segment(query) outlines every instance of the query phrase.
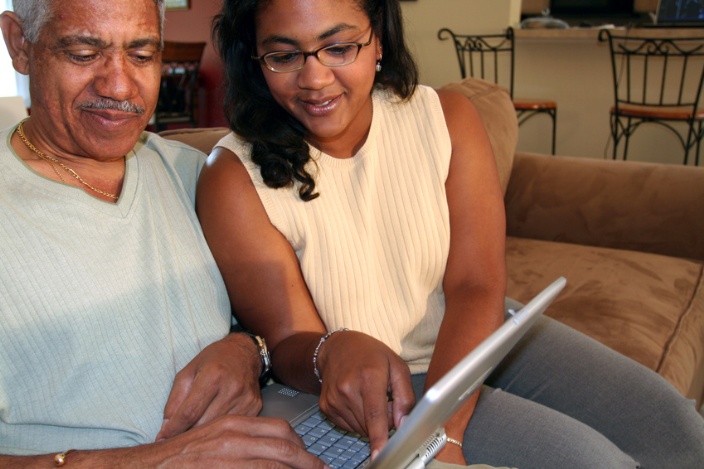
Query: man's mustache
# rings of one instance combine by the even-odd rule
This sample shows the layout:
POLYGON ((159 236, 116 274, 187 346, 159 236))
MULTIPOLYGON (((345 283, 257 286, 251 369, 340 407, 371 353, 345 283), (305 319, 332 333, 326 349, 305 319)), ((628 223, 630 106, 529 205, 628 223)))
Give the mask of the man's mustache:
POLYGON ((79 109, 108 110, 113 110, 137 114, 145 114, 145 108, 130 102, 128 100, 122 101, 118 101, 110 99, 97 99, 95 100, 85 102, 79 105, 79 109))

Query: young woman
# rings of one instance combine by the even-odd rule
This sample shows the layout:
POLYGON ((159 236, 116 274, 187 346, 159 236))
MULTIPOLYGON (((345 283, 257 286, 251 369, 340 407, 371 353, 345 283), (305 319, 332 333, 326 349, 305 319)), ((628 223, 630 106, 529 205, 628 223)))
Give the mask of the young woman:
MULTIPOLYGON (((233 132, 218 143, 201 175, 197 201, 202 226, 225 280, 237 318, 247 328, 267 338, 277 378, 294 387, 320 393, 321 407, 334 422, 370 437, 373 455, 385 444, 389 428, 400 426, 418 394, 431 385, 502 322, 505 289, 504 210, 491 148, 478 114, 466 98, 417 85, 417 71, 404 42, 400 9, 397 0, 227 0, 213 27, 229 82, 225 109, 233 132)), ((701 459, 704 424, 691 405, 659 376, 547 318, 537 325, 481 390, 445 427, 450 440, 436 459, 454 464, 479 463, 527 467, 689 467, 701 459)))

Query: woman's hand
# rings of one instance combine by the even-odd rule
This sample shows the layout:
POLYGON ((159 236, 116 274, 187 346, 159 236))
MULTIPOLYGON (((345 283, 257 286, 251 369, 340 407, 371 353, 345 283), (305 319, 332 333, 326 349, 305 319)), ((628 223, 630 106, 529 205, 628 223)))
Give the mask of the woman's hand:
POLYGON ((405 362, 387 346, 379 341, 363 333, 352 331, 341 331, 330 336, 320 348, 317 362, 322 381, 320 400, 320 406, 324 413, 337 425, 369 437, 373 457, 381 450, 388 440, 388 433, 391 428, 399 428, 405 417, 415 405, 415 397, 411 383, 409 369, 405 362))
POLYGON ((228 414, 236 414, 254 416, 258 414, 262 406, 261 396, 258 379, 261 369, 261 363, 258 352, 251 338, 240 332, 229 335, 205 348, 182 370, 177 374, 164 410, 164 421, 156 440, 168 439, 189 429, 228 414))

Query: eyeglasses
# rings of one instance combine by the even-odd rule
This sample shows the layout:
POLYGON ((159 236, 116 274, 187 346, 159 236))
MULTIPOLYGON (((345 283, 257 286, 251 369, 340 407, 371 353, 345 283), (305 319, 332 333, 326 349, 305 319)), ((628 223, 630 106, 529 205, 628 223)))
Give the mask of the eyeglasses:
POLYGON ((310 56, 315 56, 320 63, 328 67, 340 67, 354 62, 358 56, 362 48, 371 44, 373 33, 373 29, 367 43, 343 42, 337 43, 325 46, 310 52, 304 52, 299 50, 285 51, 275 51, 267 53, 261 56, 251 56, 252 59, 260 61, 271 71, 277 73, 285 73, 299 70, 304 67, 306 59, 310 56))

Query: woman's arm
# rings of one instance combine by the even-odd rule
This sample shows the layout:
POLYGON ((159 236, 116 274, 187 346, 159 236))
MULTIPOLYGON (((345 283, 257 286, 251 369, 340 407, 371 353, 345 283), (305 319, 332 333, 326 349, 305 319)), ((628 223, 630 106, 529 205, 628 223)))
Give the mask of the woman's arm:
POLYGON ((244 166, 231 151, 218 147, 208 159, 199 179, 197 194, 197 212, 207 241, 225 282, 232 306, 240 323, 248 330, 264 337, 272 354, 274 372, 288 384, 309 392, 318 392, 317 383, 313 378, 312 365, 301 359, 312 342, 327 331, 318 315, 301 274, 295 254, 286 239, 271 223, 244 166), (292 356, 282 355, 279 346, 290 349, 292 356), (300 332, 302 337, 295 341, 289 340, 300 332))
POLYGON ((250 178, 239 158, 227 149, 217 148, 209 158, 200 176, 197 195, 197 211, 207 240, 222 274, 236 315, 244 327, 265 338, 271 351, 274 373, 284 382, 299 389, 320 394, 320 407, 334 422, 344 427, 370 436, 372 451, 380 449, 387 440, 390 422, 397 424, 415 403, 407 365, 385 345, 365 334, 352 331, 333 334, 320 346, 317 362, 324 385, 320 385, 313 371, 313 354, 326 331, 306 286, 295 252, 282 234, 272 225, 250 178), (387 394, 393 395, 393 416, 389 418, 387 394))
MULTIPOLYGON (((443 285, 446 301, 446 309, 427 376, 426 388, 431 386, 502 323, 506 283, 505 260, 505 211, 495 162, 489 140, 480 117, 471 102, 460 94, 442 91, 439 93, 451 139, 453 151, 446 186, 450 217, 450 249, 443 285)), ((462 442, 465 428, 475 408, 478 392, 465 404, 446 425, 447 435, 462 442)), ((464 463, 461 448, 449 443, 437 458, 447 462, 464 463)))

